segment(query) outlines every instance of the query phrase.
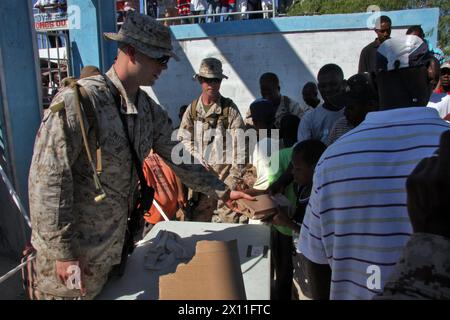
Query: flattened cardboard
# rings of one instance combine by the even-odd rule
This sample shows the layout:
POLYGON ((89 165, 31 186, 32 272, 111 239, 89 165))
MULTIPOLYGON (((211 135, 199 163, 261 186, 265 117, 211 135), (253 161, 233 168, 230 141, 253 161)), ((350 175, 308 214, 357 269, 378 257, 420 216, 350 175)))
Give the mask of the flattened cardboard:
POLYGON ((198 241, 196 248, 196 253, 192 260, 187 264, 183 264, 179 265, 175 273, 160 277, 159 286, 159 300, 246 300, 246 295, 238 251, 237 240, 231 241, 198 241))
POLYGON ((276 214, 277 203, 268 195, 266 194, 264 195, 256 196, 254 201, 243 199, 237 201, 238 206, 238 210, 247 216, 252 219, 263 220, 268 218, 276 214))

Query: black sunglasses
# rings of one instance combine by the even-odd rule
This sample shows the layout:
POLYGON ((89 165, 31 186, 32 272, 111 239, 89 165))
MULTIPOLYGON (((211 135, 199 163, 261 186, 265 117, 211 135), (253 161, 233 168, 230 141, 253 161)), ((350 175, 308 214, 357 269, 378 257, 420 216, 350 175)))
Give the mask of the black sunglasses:
POLYGON ((163 56, 159 58, 155 58, 154 60, 155 60, 161 65, 166 65, 169 61, 171 57, 169 56, 163 56))
POLYGON ((208 84, 217 83, 221 83, 222 81, 222 79, 214 78, 209 78, 199 77, 199 81, 202 82, 204 82, 208 84))

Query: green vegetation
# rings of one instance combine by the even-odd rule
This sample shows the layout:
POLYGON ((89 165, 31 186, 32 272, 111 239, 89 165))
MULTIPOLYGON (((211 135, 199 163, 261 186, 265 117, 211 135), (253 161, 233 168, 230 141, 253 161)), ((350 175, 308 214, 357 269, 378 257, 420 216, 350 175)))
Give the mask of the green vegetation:
POLYGON ((372 5, 377 5, 384 11, 400 10, 405 9, 427 8, 436 7, 440 8, 440 16, 438 32, 438 45, 445 53, 448 57, 450 54, 450 0, 368 0, 296 0, 293 5, 288 9, 288 16, 312 15, 347 13, 366 12, 368 7, 372 5))

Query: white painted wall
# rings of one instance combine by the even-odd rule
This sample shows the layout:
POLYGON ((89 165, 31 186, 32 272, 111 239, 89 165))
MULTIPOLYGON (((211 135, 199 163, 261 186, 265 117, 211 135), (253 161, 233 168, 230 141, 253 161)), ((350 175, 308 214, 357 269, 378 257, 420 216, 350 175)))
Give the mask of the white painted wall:
MULTIPOLYGON (((355 30, 312 32, 278 33, 254 35, 234 36, 178 41, 175 45, 176 52, 180 58, 179 63, 171 59, 168 69, 162 75, 155 86, 144 88, 152 97, 167 109, 175 124, 178 123, 178 110, 181 105, 188 104, 200 94, 200 85, 192 79, 193 74, 197 71, 202 59, 206 57, 216 57, 223 62, 224 73, 230 78, 223 81, 221 91, 224 96, 232 98, 244 116, 250 103, 256 98, 260 97, 258 80, 261 74, 269 71, 277 74, 280 80, 282 94, 287 95, 296 100, 303 102, 300 95, 300 90, 307 81, 315 81, 317 73, 322 66, 328 63, 336 63, 343 69, 346 79, 357 72, 360 53, 363 47, 375 39, 375 33, 370 30, 355 30)), ((392 33, 393 37, 406 33, 406 29, 395 29, 392 33)))

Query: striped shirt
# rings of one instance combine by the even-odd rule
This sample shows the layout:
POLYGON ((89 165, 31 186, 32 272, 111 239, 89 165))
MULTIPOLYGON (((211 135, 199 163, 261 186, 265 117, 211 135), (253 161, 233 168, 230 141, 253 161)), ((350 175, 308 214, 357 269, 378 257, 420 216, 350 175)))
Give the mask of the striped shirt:
POLYGON ((329 135, 327 141, 326 145, 328 146, 335 142, 337 140, 346 133, 355 128, 354 126, 349 123, 345 116, 337 120, 333 126, 329 135))
POLYGON ((371 299, 374 294, 380 292, 398 260, 412 232, 412 228, 407 212, 405 183, 407 177, 422 158, 429 156, 438 148, 441 133, 450 129, 450 125, 441 119, 435 109, 422 107, 411 107, 369 113, 363 123, 343 136, 326 150, 317 164, 313 180, 313 189, 300 233, 298 251, 303 253, 312 262, 331 265, 332 274, 330 299, 371 299))

